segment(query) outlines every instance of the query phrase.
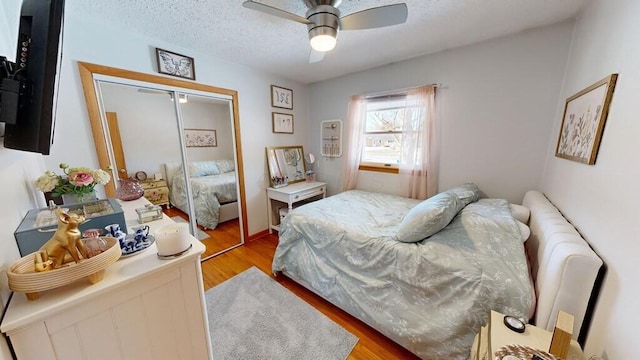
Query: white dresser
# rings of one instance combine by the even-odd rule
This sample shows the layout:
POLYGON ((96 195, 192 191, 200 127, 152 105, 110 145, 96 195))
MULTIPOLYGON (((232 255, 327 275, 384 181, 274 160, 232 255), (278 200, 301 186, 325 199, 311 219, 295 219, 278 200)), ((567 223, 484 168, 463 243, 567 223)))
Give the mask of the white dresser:
MULTIPOLYGON (((84 279, 60 288, 41 292, 38 300, 29 301, 24 294, 14 293, 0 328, 10 339, 19 360, 28 359, 46 360, 51 359, 110 359, 211 359, 211 351, 200 262, 200 256, 206 247, 196 239, 192 237, 192 249, 181 257, 169 260, 158 260, 155 243, 140 254, 119 260, 106 268, 104 280, 92 285, 84 279)), ((144 206, 148 201, 142 198, 131 202, 122 202, 128 228, 138 224, 135 209, 144 206)), ((164 215, 163 219, 148 223, 152 233, 160 226, 174 221, 164 215)))

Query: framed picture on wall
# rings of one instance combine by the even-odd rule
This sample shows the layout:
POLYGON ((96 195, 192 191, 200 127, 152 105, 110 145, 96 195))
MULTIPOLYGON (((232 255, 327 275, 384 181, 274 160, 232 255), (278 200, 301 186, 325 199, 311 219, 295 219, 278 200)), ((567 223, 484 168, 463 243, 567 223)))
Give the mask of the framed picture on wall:
POLYGON ((271 96, 272 106, 274 107, 292 110, 293 108, 293 90, 273 85, 271 85, 271 96))
POLYGON ((185 147, 217 147, 216 130, 198 129, 184 129, 185 141, 185 147))
POLYGON ((617 79, 617 74, 612 74, 570 97, 566 101, 564 112, 556 149, 556 156, 590 165, 595 164, 596 158, 617 79))
POLYGON ((294 130, 293 115, 291 114, 286 114, 274 112, 272 114, 272 129, 273 133, 286 133, 293 134, 294 130))
POLYGON ((157 64, 159 73, 195 80, 194 58, 190 57, 165 50, 164 49, 156 48, 157 64))

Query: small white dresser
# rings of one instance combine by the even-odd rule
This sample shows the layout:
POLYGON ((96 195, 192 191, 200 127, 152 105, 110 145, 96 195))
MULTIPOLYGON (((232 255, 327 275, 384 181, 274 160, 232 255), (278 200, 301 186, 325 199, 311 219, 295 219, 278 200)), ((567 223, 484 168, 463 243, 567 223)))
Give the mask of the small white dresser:
MULTIPOLYGON (((192 249, 181 257, 169 260, 158 260, 155 243, 140 254, 119 260, 106 268, 104 280, 92 285, 87 281, 81 280, 66 286, 40 293, 40 298, 34 301, 28 301, 23 293, 14 293, 1 325, 0 330, 8 336, 19 360, 78 359, 172 359, 211 359, 211 351, 200 262, 200 256, 206 247, 192 236, 192 249)), ((122 203, 128 228, 138 224, 135 209, 149 203, 145 198, 122 203)), ((173 221, 164 214, 163 219, 148 223, 151 235, 158 227, 173 221)))
POLYGON ((286 204, 288 211, 292 210, 295 204, 299 202, 315 200, 326 197, 326 183, 320 182, 304 182, 304 181, 284 186, 286 187, 276 188, 271 187, 267 188, 269 224, 269 234, 274 230, 279 231, 279 218, 278 207, 273 205, 272 202, 275 201, 286 204))

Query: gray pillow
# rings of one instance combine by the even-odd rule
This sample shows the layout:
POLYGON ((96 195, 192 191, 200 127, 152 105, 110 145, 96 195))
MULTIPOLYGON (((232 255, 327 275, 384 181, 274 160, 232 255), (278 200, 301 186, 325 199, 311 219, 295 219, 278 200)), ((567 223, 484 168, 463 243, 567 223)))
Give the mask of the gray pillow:
POLYGON ((394 239, 401 242, 418 242, 436 233, 448 225, 455 216, 464 206, 458 197, 454 194, 447 192, 443 192, 423 201, 411 209, 403 218, 394 239))
POLYGON ((461 200, 464 206, 469 204, 478 200, 480 196, 480 190, 475 184, 471 183, 465 183, 467 184, 460 185, 447 190, 446 192, 454 194, 461 200))
POLYGON ((190 177, 198 177, 212 175, 217 175, 221 173, 215 161, 202 161, 200 162, 195 162, 189 163, 189 167, 190 177))

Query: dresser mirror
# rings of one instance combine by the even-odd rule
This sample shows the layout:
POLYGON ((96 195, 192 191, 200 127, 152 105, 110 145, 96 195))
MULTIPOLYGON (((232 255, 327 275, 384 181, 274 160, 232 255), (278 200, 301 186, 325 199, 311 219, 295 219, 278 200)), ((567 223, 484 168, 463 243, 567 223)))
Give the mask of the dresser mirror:
MULTIPOLYGON (((145 187, 145 198, 154 203, 165 201, 162 196, 167 192, 165 213, 177 221, 189 221, 193 235, 203 241, 207 248, 202 260, 207 259, 242 244, 246 236, 246 205, 243 177, 237 95, 235 91, 190 82, 78 62, 100 166, 113 165, 115 178, 138 178, 145 187)), ((107 197, 116 197, 116 188, 118 181, 105 185, 107 197)))
POLYGON ((299 182, 305 180, 305 166, 304 155, 302 146, 283 146, 281 147, 270 147, 266 148, 266 152, 270 181, 272 187, 278 187, 293 183, 299 182))

